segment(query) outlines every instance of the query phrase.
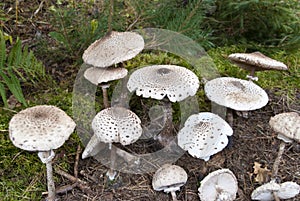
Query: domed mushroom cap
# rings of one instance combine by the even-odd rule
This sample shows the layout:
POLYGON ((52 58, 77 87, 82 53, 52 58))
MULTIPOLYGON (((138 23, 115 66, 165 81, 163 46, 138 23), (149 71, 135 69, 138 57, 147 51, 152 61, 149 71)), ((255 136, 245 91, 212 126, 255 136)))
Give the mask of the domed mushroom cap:
POLYGON ((292 140, 297 140, 295 141, 300 142, 300 117, 298 113, 294 112, 286 112, 288 113, 283 113, 275 115, 275 116, 270 119, 269 123, 271 127, 274 131, 278 132, 278 136, 277 137, 287 143, 294 141, 292 140))
POLYGON ((254 200, 259 200, 263 201, 274 200, 273 192, 278 192, 281 186, 273 181, 270 182, 260 186, 253 191, 251 195, 251 199, 254 200))
POLYGON ((31 151, 47 151, 58 148, 64 144, 74 130, 76 125, 74 121, 62 110, 54 106, 45 105, 41 105, 25 109, 13 116, 9 123, 9 135, 11 140, 16 147, 26 150, 31 151))
POLYGON ((231 136, 233 133, 233 131, 229 124, 217 115, 209 112, 202 112, 202 113, 191 115, 186 121, 183 128, 178 132, 178 145, 183 149, 187 151, 194 157, 200 158, 206 161, 208 161, 211 155, 218 153, 226 147, 228 143, 228 139, 227 136, 231 136))
POLYGON ((240 67, 245 69, 250 71, 253 67, 256 71, 267 70, 288 70, 288 67, 283 63, 276 60, 270 58, 259 52, 255 52, 251 53, 238 53, 230 54, 228 57, 231 61, 240 67))
POLYGON ((199 88, 199 81, 197 76, 191 71, 184 67, 173 65, 154 65, 150 66, 144 67, 133 72, 128 80, 127 87, 130 92, 136 91, 137 96, 142 96, 146 98, 150 97, 155 99, 160 100, 167 96, 171 102, 181 101, 190 96, 194 96, 199 88))
POLYGON ((118 142, 123 145, 127 145, 133 143, 138 140, 142 133, 141 121, 137 115, 131 111, 125 108, 121 107, 110 107, 99 112, 94 118, 92 122, 92 129, 94 130, 94 134, 98 137, 99 140, 105 143, 109 143, 118 142))
POLYGON ((104 83, 115 80, 121 79, 125 77, 127 75, 128 71, 127 69, 123 68, 117 68, 113 67, 103 68, 92 67, 85 70, 84 75, 84 77, 92 83, 96 85, 101 84, 99 83, 104 83))
POLYGON ((268 102, 268 96, 266 92, 262 88, 250 81, 240 79, 236 78, 226 77, 221 77, 209 81, 205 84, 204 89, 207 97, 212 101, 220 105, 239 111, 246 111, 255 110, 264 107, 268 102))
POLYGON ((199 195, 201 201, 217 201, 215 200, 224 201, 232 201, 236 198, 236 194, 238 190, 238 185, 237 180, 234 174, 228 169, 221 169, 210 173, 201 181, 201 185, 198 189, 199 195))
POLYGON ((95 67, 107 67, 120 62, 128 60, 134 57, 143 50, 144 46, 144 41, 143 37, 136 33, 132 32, 120 32, 112 31, 107 35, 91 44, 84 52, 83 57, 83 61, 87 64, 93 65, 95 67))
POLYGON ((294 197, 300 193, 300 187, 297 183, 289 181, 287 182, 283 182, 285 183, 280 184, 280 188, 277 193, 277 196, 281 199, 289 199, 294 197))
POLYGON ((155 172, 152 182, 153 189, 157 191, 162 191, 167 192, 176 191, 180 189, 180 187, 184 185, 187 181, 188 176, 184 169, 177 165, 165 164, 155 172))

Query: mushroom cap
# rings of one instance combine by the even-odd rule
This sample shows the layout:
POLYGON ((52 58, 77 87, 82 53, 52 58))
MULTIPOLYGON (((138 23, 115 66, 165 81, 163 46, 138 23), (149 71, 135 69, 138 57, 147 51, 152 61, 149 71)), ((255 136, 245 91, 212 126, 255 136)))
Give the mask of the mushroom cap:
POLYGON ((212 101, 220 105, 239 111, 246 111, 255 110, 264 107, 268 102, 268 96, 266 92, 260 87, 253 82, 236 78, 228 77, 219 77, 221 78, 216 78, 207 82, 204 87, 205 92, 207 97, 212 101))
POLYGON ((238 53, 230 54, 228 57, 231 61, 240 67, 247 70, 250 70, 254 68, 256 71, 269 70, 288 70, 288 67, 283 63, 270 58, 259 52, 255 52, 251 53, 238 53))
POLYGON ((300 142, 300 117, 298 113, 294 112, 288 112, 284 113, 278 114, 273 117, 271 117, 269 123, 272 129, 276 132, 278 132, 278 136, 277 137, 287 143, 294 141, 292 140, 297 140, 295 141, 300 142))
POLYGON ((115 80, 121 79, 125 77, 127 75, 128 71, 127 69, 123 68, 117 68, 113 67, 103 68, 92 67, 85 70, 84 75, 84 77, 92 83, 96 85, 101 84, 99 83, 104 83, 115 80))
POLYGON ((87 157, 93 156, 99 153, 100 150, 104 148, 101 146, 100 145, 101 142, 100 141, 97 137, 96 135, 93 135, 90 139, 84 150, 82 154, 82 159, 89 158, 87 157))
POLYGON ((141 68, 133 72, 128 80, 127 87, 130 92, 136 91, 137 96, 142 96, 146 98, 150 97, 155 99, 160 100, 167 96, 171 102, 181 101, 190 96, 194 96, 199 88, 199 81, 197 76, 191 71, 184 67, 173 65, 154 65, 141 68))
POLYGON ((205 201, 232 201, 236 198, 236 194, 238 190, 238 185, 237 180, 234 174, 228 169, 221 169, 210 173, 201 181, 201 185, 198 189, 200 200, 205 201))
POLYGON ((141 121, 137 115, 133 112, 125 108, 121 107, 111 107, 100 111, 94 118, 92 122, 92 128, 95 134, 101 142, 108 143, 118 142, 123 145, 127 145, 133 143, 138 140, 142 133, 141 121))
POLYGON ((273 192, 278 192, 281 186, 273 181, 270 182, 260 186, 253 191, 251 195, 251 199, 253 200, 257 200, 266 201, 274 200, 273 192))
POLYGON ((164 164, 163 166, 158 169, 155 173, 153 177, 152 184, 154 190, 159 191, 163 190, 164 192, 168 192, 175 191, 179 190, 181 186, 183 186, 187 181, 188 176, 184 169, 179 166, 175 165, 168 164, 164 164))
POLYGON ((217 115, 209 112, 202 112, 197 114, 191 115, 186 121, 183 128, 178 132, 178 145, 183 149, 187 151, 194 157, 200 158, 206 161, 209 160, 210 156, 219 152, 225 148, 228 144, 228 140, 227 136, 231 136, 233 134, 233 130, 227 122, 217 115))
POLYGON ((25 109, 13 116, 9 123, 9 136, 14 145, 19 148, 29 151, 47 151, 58 148, 64 144, 74 130, 76 125, 74 121, 62 110, 57 107, 48 105, 40 105, 25 109))
POLYGON ((95 67, 107 67, 120 62, 128 60, 134 57, 143 50, 144 46, 144 40, 142 36, 136 33, 132 32, 120 32, 112 31, 102 38, 97 40, 88 47, 84 52, 82 57, 84 62, 95 67))
POLYGON ((280 188, 277 193, 277 196, 281 199, 289 199, 294 197, 300 193, 300 187, 297 183, 289 181, 287 182, 283 182, 285 183, 280 184, 280 188))

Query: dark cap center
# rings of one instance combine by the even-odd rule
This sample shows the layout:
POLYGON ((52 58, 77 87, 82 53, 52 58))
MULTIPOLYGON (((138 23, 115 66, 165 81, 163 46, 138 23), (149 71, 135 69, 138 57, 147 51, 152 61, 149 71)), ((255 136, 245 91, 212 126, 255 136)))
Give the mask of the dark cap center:
POLYGON ((157 70, 158 74, 162 75, 167 74, 171 72, 171 70, 167 68, 161 68, 157 70))

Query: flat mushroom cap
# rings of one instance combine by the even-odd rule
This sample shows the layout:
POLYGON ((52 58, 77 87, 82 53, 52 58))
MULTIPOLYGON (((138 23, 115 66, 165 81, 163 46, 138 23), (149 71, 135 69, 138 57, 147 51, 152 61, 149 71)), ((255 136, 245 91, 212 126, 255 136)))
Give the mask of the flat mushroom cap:
POLYGON ((160 100, 167 96, 171 102, 181 101, 190 96, 194 96, 199 88, 199 81, 197 76, 191 71, 184 67, 173 65, 154 65, 141 68, 133 72, 128 80, 127 87, 130 92, 136 91, 137 96, 142 96, 146 98, 150 97, 155 99, 160 100))
POLYGON ((280 188, 280 185, 276 183, 271 181, 271 182, 265 184, 260 186, 253 191, 251 195, 251 199, 253 200, 257 200, 266 201, 274 200, 273 192, 277 192, 280 188))
POLYGON ((277 196, 281 199, 289 199, 294 197, 300 193, 300 187, 297 183, 289 181, 290 182, 285 182, 281 184, 280 183, 280 188, 278 192, 277 191, 277 196))
POLYGON ((177 165, 165 164, 156 171, 153 177, 152 184, 154 190, 159 191, 163 190, 164 192, 168 192, 175 191, 179 190, 181 186, 183 186, 187 181, 188 176, 184 169, 177 165))
POLYGON ((92 67, 87 69, 86 69, 84 73, 84 77, 92 83, 96 85, 101 84, 99 83, 104 83, 115 80, 121 79, 125 77, 127 75, 128 71, 127 69, 123 68, 117 68, 113 67, 103 68, 92 67))
POLYGON ((226 147, 228 143, 228 139, 227 136, 231 136, 233 134, 233 130, 227 122, 217 115, 209 112, 202 112, 197 114, 191 115, 186 121, 183 128, 178 132, 178 145, 183 149, 187 151, 194 157, 200 158, 206 161, 208 161, 211 155, 218 153, 226 147))
POLYGON ((271 118, 269 122, 270 125, 272 129, 276 132, 278 132, 278 134, 277 138, 278 138, 288 143, 294 141, 292 140, 296 140, 299 144, 300 140, 300 117, 298 113, 294 112, 288 112, 284 113, 278 114, 271 118))
POLYGON ((288 70, 288 67, 283 63, 270 58, 259 52, 255 52, 251 53, 238 53, 230 54, 228 57, 231 61, 240 67, 245 69, 247 70, 251 70, 251 68, 255 68, 256 71, 267 70, 288 70))
POLYGON ((238 190, 238 185, 237 180, 234 174, 228 169, 221 169, 210 173, 201 181, 201 185, 198 189, 199 195, 201 201, 232 201, 236 198, 236 194, 238 190))
POLYGON ((133 143, 138 140, 142 133, 141 121, 137 115, 131 111, 125 108, 121 107, 111 107, 100 111, 94 118, 92 122, 92 128, 95 134, 99 140, 105 143, 109 143, 118 142, 123 145, 127 145, 133 143))
POLYGON ((207 97, 212 101, 220 105, 239 111, 246 111, 255 110, 264 107, 268 102, 268 96, 266 92, 260 87, 253 82, 236 78, 228 77, 219 77, 221 78, 216 78, 207 82, 204 87, 205 92, 207 97))
POLYGON ((76 125, 74 121, 62 110, 57 107, 48 105, 40 105, 25 109, 13 116, 9 123, 9 136, 12 142, 15 146, 24 150, 31 151, 47 151, 58 148, 64 144, 74 130, 76 125))
POLYGON ((132 32, 120 32, 112 31, 107 35, 91 44, 84 52, 82 57, 84 62, 95 67, 107 67, 120 62, 128 60, 134 57, 143 50, 144 46, 144 40, 142 36, 136 33, 132 32))

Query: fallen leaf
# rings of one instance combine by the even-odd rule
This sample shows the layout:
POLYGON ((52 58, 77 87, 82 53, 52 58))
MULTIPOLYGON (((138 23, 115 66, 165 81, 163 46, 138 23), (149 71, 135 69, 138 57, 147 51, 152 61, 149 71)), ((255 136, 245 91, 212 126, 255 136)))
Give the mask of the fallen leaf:
POLYGON ((254 182, 257 182, 261 184, 262 183, 264 183, 268 181, 270 176, 271 176, 271 171, 266 167, 260 167, 263 165, 257 162, 254 162, 254 164, 253 169, 254 169, 253 173, 255 176, 254 180, 256 181, 254 182))

